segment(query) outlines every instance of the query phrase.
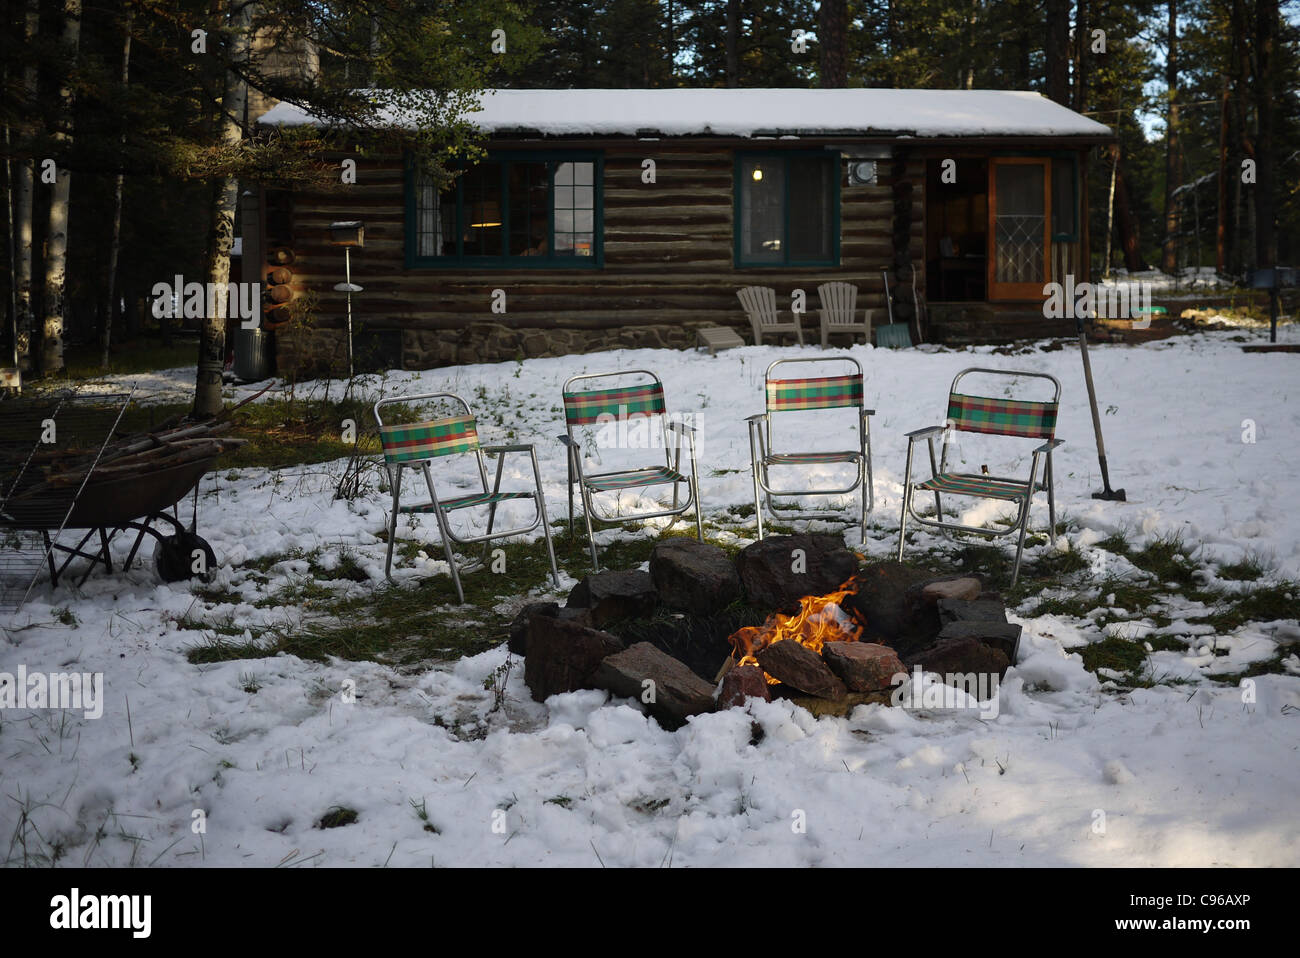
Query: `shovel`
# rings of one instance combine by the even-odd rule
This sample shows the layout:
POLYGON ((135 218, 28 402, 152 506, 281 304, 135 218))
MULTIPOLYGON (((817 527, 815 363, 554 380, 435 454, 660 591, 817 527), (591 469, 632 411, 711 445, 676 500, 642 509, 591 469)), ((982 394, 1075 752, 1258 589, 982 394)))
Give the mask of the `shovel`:
POLYGON ((1105 449, 1090 363, 1083 317, 1079 316, 1077 320, 1078 335, 1084 371, 1104 488, 1100 491, 1091 494, 1094 499, 1114 501, 1126 501, 1125 489, 1112 489, 1110 483, 1105 449))

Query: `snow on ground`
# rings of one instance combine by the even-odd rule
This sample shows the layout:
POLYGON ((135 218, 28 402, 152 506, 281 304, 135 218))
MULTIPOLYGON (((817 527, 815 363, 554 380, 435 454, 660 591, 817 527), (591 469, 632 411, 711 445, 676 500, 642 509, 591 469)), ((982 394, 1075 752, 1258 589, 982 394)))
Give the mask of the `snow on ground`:
MULTIPOLYGON (((1116 693, 1083 668, 1077 649, 1103 636, 1086 622, 1049 616, 1026 619, 1020 660, 1002 685, 996 718, 965 710, 859 707, 849 719, 816 719, 785 702, 699 717, 678 733, 665 732, 630 704, 590 690, 532 703, 515 659, 499 709, 489 681, 508 664, 505 647, 411 675, 376 663, 303 661, 291 656, 193 666, 184 655, 198 635, 175 624, 196 604, 188 584, 163 585, 140 562, 131 571, 39 593, 13 620, 0 647, 0 670, 104 672, 107 693, 101 719, 66 711, 0 710, 0 834, 10 863, 38 860, 56 846, 69 864, 544 865, 1300 865, 1295 799, 1300 782, 1300 676, 1262 675, 1249 704, 1238 689, 1205 681, 1208 671, 1234 671, 1300 636, 1295 620, 1252 624, 1213 640, 1230 651, 1226 661, 1194 642, 1186 653, 1156 651, 1153 664, 1192 683, 1116 693), (338 829, 312 827, 334 805, 357 810, 358 822, 338 829)), ((876 506, 865 552, 888 557, 896 539, 906 432, 941 420, 950 378, 969 365, 1046 370, 1063 382, 1056 477, 1059 515, 1072 524, 1060 547, 1086 551, 1120 529, 1136 543, 1179 532, 1207 569, 1254 555, 1276 564, 1275 576, 1300 579, 1300 483, 1294 467, 1300 416, 1294 355, 1245 353, 1227 333, 1205 333, 1136 346, 1098 346, 1091 351, 1114 485, 1127 488, 1127 504, 1093 501, 1100 479, 1077 349, 1037 346, 1011 356, 994 350, 836 350, 863 363, 872 420, 876 506), (1250 419, 1256 442, 1242 442, 1250 419)), ((752 502, 745 417, 761 411, 763 369, 775 358, 824 356, 817 348, 744 347, 717 355, 641 350, 392 374, 367 385, 388 394, 454 389, 476 406, 485 442, 536 442, 551 519, 566 511, 559 388, 571 374, 648 367, 662 376, 669 405, 700 428, 701 481, 706 517, 752 502)), ((213 473, 203 481, 199 527, 224 563, 215 584, 230 586, 241 563, 298 549, 350 547, 377 585, 382 573, 386 497, 376 491, 356 503, 332 502, 329 466, 213 473)), ((251 626, 300 617, 301 609, 234 607, 235 621, 251 626)), ((1196 608, 1178 607, 1161 632, 1197 636, 1196 608)), ((399 581, 446 571, 434 557, 398 569, 399 581)), ((989 446, 961 445, 965 468, 996 462, 989 446)), ((188 372, 152 376, 154 395, 185 386, 188 372)), ((398 533, 423 539, 438 557, 432 523, 398 533)), ((801 436, 837 445, 842 425, 801 436)), ((604 463, 630 453, 587 446, 604 463)), ((1047 522, 1040 496, 1032 524, 1047 522)))

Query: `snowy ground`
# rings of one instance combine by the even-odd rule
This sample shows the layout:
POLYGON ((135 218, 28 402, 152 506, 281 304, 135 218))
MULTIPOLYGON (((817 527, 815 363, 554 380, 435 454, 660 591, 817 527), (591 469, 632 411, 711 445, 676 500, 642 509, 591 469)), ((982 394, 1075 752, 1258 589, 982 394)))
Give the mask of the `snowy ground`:
MULTIPOLYGON (((1111 634, 1086 619, 1047 615, 1026 619, 1020 659, 1001 689, 997 719, 981 720, 977 712, 861 707, 848 719, 816 719, 784 702, 700 717, 668 734, 629 703, 586 691, 532 703, 516 659, 501 703, 489 687, 508 661, 505 648, 416 672, 341 660, 326 666, 288 656, 193 666, 185 657, 197 634, 177 625, 196 605, 189 584, 163 585, 139 562, 132 571, 38 594, 11 622, 0 650, 0 672, 102 671, 107 686, 101 719, 65 711, 0 710, 0 837, 10 862, 189 865, 814 865, 1299 865, 1300 675, 1260 675, 1252 696, 1208 678, 1267 658, 1300 636, 1295 614, 1215 636, 1184 620, 1198 610, 1171 606, 1168 626, 1133 621, 1134 635, 1196 636, 1185 652, 1156 651, 1151 663, 1175 683, 1120 692, 1083 668, 1077 649, 1111 634), (313 826, 334 805, 356 810, 356 824, 325 830, 313 826)), ((876 505, 865 553, 886 558, 896 539, 906 432, 941 420, 949 380, 967 365, 1046 370, 1063 382, 1057 467, 1058 516, 1071 525, 1059 548, 1085 553, 1117 530, 1136 543, 1180 533, 1211 580, 1220 565, 1255 557, 1270 565, 1268 580, 1300 580, 1300 483, 1295 468, 1300 412, 1295 355, 1243 353, 1228 333, 1204 333, 1139 346, 1098 346, 1091 352, 1114 483, 1127 489, 1127 504, 1093 501, 1100 479, 1077 349, 927 351, 843 350, 864 365, 872 421, 876 505)), ((477 407, 485 441, 536 442, 552 520, 566 510, 559 387, 570 375, 618 368, 654 368, 663 378, 669 405, 699 427, 701 479, 706 518, 752 501, 744 417, 761 411, 763 369, 775 358, 824 356, 818 349, 744 347, 717 355, 642 350, 388 375, 368 385, 387 394, 453 389, 477 407)), ((247 591, 242 563, 296 551, 350 549, 377 587, 382 575, 386 497, 376 491, 356 503, 331 502, 329 467, 213 473, 202 485, 200 528, 223 561, 215 586, 247 591)), ((237 623, 293 622, 303 609, 239 604, 225 611, 237 623)), ((188 391, 192 370, 150 375, 141 392, 159 400, 188 391)), ((997 461, 989 447, 973 442, 956 450, 969 469, 997 461)), ((398 569, 402 581, 446 572, 432 557, 398 569)), ((1109 575, 1134 573, 1120 556, 1100 555, 1109 575)), ((270 571, 282 580, 307 567, 287 560, 270 571)), ((814 434, 834 449, 843 422, 814 434)), ((437 540, 431 523, 398 534, 437 540)), ((594 447, 602 464, 629 453, 594 447)), ((999 511, 978 507, 966 518, 985 522, 999 511)), ((1032 521, 1041 530, 1047 517, 1041 500, 1032 521)), ((1283 327, 1282 338, 1300 342, 1300 328, 1283 327)))

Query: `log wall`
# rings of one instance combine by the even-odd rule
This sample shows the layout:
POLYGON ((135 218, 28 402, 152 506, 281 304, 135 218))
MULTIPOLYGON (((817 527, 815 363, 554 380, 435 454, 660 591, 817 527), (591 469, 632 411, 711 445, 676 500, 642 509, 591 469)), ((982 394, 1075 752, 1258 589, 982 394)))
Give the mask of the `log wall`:
MULTIPOLYGON (((895 178, 904 174, 914 185, 910 213, 910 252, 918 270, 918 286, 923 289, 923 161, 879 162, 876 186, 847 186, 841 169, 840 266, 831 267, 734 268, 733 148, 715 143, 607 141, 597 144, 562 144, 567 148, 599 147, 604 153, 604 266, 597 269, 406 268, 404 172, 400 155, 358 158, 356 184, 293 194, 291 231, 295 294, 313 290, 320 306, 311 328, 277 333, 277 351, 282 371, 316 365, 324 353, 335 354, 346 306, 344 296, 331 288, 343 278, 343 251, 328 244, 328 223, 359 218, 365 225, 365 247, 352 255, 353 282, 365 288, 353 301, 354 327, 400 331, 402 367, 414 368, 591 351, 619 346, 691 346, 700 325, 729 325, 751 340, 748 322, 735 293, 745 285, 773 286, 784 309, 796 287, 806 291, 805 341, 818 342, 817 284, 835 279, 859 286, 858 307, 875 308, 875 324, 886 322, 881 271, 895 262, 895 178), (642 183, 642 160, 655 159, 656 183, 642 183), (493 289, 506 291, 506 313, 491 312, 493 289)), ((784 145, 774 141, 747 141, 738 148, 772 149, 784 145)), ((821 145, 802 139, 789 145, 806 150, 821 145)))

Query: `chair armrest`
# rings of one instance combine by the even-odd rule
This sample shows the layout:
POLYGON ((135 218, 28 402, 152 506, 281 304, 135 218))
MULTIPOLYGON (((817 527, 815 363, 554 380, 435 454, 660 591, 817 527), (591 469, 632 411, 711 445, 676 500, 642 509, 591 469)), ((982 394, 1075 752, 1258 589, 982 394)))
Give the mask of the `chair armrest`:
POLYGON ((534 447, 530 444, 508 444, 504 445, 484 445, 480 447, 483 452, 491 454, 496 454, 520 452, 531 452, 534 447))
POLYGON ((753 424, 760 422, 766 419, 766 413, 758 414, 747 417, 746 422, 753 424))
POLYGON ((680 433, 684 435, 694 435, 697 431, 695 427, 689 424, 677 421, 669 420, 665 422, 666 428, 680 433))
POLYGON ((939 425, 935 425, 907 433, 906 436, 910 443, 922 438, 928 438, 936 434, 940 434, 944 431, 946 427, 939 425))
POLYGON ((580 445, 570 436, 566 434, 561 434, 556 439, 569 448, 575 450, 580 448, 580 445))
POLYGON ((876 414, 876 410, 868 408, 862 408, 862 416, 873 416, 876 414))
POLYGON ((1049 453, 1057 447, 1064 444, 1064 440, 1058 439, 1052 439, 1045 442, 1034 450, 1032 454, 1037 455, 1045 452, 1049 453))

